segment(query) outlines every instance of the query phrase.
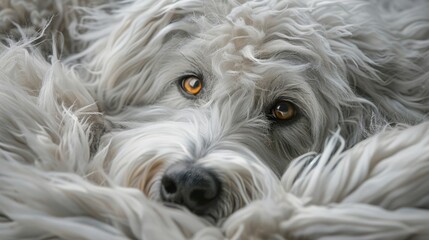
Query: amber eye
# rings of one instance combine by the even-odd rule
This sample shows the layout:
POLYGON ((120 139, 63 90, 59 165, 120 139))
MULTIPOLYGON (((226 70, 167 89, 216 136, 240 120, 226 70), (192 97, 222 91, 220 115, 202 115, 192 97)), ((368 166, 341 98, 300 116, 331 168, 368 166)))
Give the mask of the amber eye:
POLYGON ((181 82, 181 87, 186 93, 190 95, 194 95, 194 96, 201 92, 203 86, 202 82, 203 81, 198 78, 194 76, 189 76, 191 77, 184 78, 181 82))
POLYGON ((288 101, 283 100, 278 102, 277 102, 272 109, 272 117, 277 120, 289 120, 296 116, 296 111, 295 107, 292 103, 288 101))

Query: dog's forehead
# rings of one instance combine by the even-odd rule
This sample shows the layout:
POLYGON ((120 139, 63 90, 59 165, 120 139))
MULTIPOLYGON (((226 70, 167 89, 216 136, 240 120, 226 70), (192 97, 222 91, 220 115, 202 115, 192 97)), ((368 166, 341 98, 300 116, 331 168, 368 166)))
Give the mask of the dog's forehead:
POLYGON ((224 91, 228 89, 236 91, 235 86, 243 90, 250 88, 259 90, 265 92, 274 88, 279 89, 305 81, 304 78, 310 66, 309 61, 292 52, 285 51, 281 52, 277 51, 281 46, 276 45, 287 45, 287 41, 275 39, 266 39, 266 33, 244 23, 240 23, 236 25, 232 24, 222 24, 203 32, 195 39, 189 40, 187 44, 183 45, 178 54, 185 57, 193 67, 205 73, 215 80, 227 85, 224 91))
POLYGON ((306 58, 301 56, 299 53, 302 49, 306 50, 299 41, 288 39, 294 34, 286 32, 291 30, 284 23, 286 12, 289 8, 284 4, 277 3, 273 6, 264 4, 258 1, 250 1, 233 7, 213 20, 207 20, 206 16, 202 16, 196 22, 199 26, 199 32, 195 34, 188 47, 193 49, 197 49, 196 55, 200 55, 198 60, 205 59, 204 64, 209 64, 213 73, 223 78, 238 79, 245 79, 255 81, 261 80, 260 76, 275 73, 279 71, 292 73, 304 70, 296 68, 297 64, 302 67, 310 62, 306 58))

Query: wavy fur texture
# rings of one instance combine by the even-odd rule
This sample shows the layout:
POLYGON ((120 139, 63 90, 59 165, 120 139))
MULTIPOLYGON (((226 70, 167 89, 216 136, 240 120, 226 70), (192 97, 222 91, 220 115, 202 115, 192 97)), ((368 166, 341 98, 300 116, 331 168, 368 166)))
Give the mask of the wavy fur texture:
POLYGON ((0 117, 0 239, 375 239, 429 239, 429 121, 429 26, 429 1, 312 0, 212 1, 192 0, 59 1, 51 0, 42 2, 6 1, 0 3, 0 117), (165 187, 164 178, 172 167, 185 162, 214 175, 220 187, 215 200, 202 211, 196 211, 185 200, 171 203, 163 196, 165 187), (273 107, 286 100, 296 112, 291 120, 279 121, 273 116, 273 107), (194 96, 184 92, 180 82, 189 77, 198 79, 202 85, 202 91, 194 96))

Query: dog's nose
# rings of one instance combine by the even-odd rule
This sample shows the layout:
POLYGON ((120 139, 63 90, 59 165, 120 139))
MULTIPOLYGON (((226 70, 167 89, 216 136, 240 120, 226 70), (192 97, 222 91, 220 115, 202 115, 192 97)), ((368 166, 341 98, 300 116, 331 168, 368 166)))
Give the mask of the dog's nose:
POLYGON ((215 203, 219 196, 220 190, 220 182, 216 177, 215 173, 202 167, 196 166, 191 163, 185 162, 181 162, 173 165, 166 170, 161 181, 161 197, 163 201, 170 202, 183 205, 196 214, 203 214, 211 206, 215 203))

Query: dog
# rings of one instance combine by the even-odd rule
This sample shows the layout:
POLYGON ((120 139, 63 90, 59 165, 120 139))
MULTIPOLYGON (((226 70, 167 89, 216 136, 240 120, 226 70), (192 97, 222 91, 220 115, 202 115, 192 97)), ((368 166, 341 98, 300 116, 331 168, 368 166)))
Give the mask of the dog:
POLYGON ((92 163, 93 169, 103 166, 108 175, 123 185, 137 187, 153 199, 181 204, 200 215, 221 219, 253 200, 272 193, 273 178, 267 176, 281 176, 291 160, 307 152, 321 152, 326 138, 339 127, 349 147, 379 131, 388 124, 404 123, 412 125, 425 120, 429 111, 429 43, 429 17, 426 12, 427 1, 419 1, 420 5, 410 6, 399 1, 372 2, 368 1, 212 1, 186 0, 182 1, 135 1, 116 7, 114 13, 108 16, 95 12, 87 26, 88 32, 78 37, 89 46, 69 61, 77 61, 88 69, 87 81, 91 84, 97 104, 110 121, 121 126, 104 137, 111 147, 108 157, 92 163), (157 107, 170 109, 157 111, 157 107))
MULTIPOLYGON (((76 159, 66 164, 68 171, 75 172, 100 185, 108 185, 113 182, 122 186, 138 188, 150 198, 173 206, 182 205, 192 212, 213 222, 222 221, 234 212, 256 199, 268 198, 278 193, 278 180, 293 159, 305 153, 322 151, 326 138, 339 128, 348 148, 390 125, 401 124, 413 125, 426 120, 429 109, 429 42, 429 17, 426 12, 428 1, 415 1, 415 5, 398 1, 282 1, 276 0, 256 1, 221 1, 180 0, 176 1, 127 1, 109 4, 90 9, 74 36, 82 48, 64 59, 65 68, 73 68, 77 75, 63 77, 79 88, 68 89, 60 84, 55 85, 51 98, 56 104, 48 114, 57 135, 48 137, 53 142, 64 130, 62 106, 71 111, 82 128, 78 139, 87 139, 82 150, 86 154, 81 160, 63 153, 68 151, 60 144, 60 158, 76 159)), ((36 81, 20 81, 7 88, 26 89, 23 95, 34 94, 40 98, 47 83, 42 79, 36 81)), ((7 158, 35 158, 19 161, 34 164, 42 153, 29 146, 33 156, 17 153, 7 158)), ((46 150, 46 160, 59 158, 46 150)), ((58 169, 49 162, 42 169, 58 169)), ((14 139, 8 146, 18 145, 21 141, 14 139)), ((9 125, 4 125, 2 131, 10 133, 9 125)), ((36 107, 39 116, 44 108, 36 107)), ((15 148, 7 148, 8 152, 16 152, 15 148)))

